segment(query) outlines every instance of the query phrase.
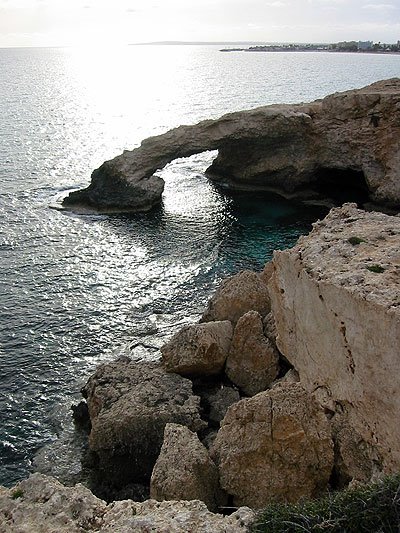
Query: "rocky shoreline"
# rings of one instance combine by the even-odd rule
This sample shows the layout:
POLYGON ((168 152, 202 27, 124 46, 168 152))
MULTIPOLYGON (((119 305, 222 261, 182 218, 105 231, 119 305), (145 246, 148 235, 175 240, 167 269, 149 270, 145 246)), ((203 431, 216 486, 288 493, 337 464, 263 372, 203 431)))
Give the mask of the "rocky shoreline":
POLYGON ((400 405, 398 364, 400 355, 400 217, 359 210, 355 204, 347 204, 333 210, 291 249, 277 252, 262 272, 243 271, 226 280, 211 299, 199 323, 183 328, 161 348, 162 358, 158 363, 134 362, 125 357, 99 367, 82 390, 87 406, 79 409, 80 419, 89 425, 90 462, 95 493, 111 501, 108 505, 81 485, 67 489, 53 479, 37 474, 13 488, 0 490, 0 532, 35 531, 38 523, 46 523, 45 531, 247 531, 254 517, 253 512, 274 501, 291 502, 320 496, 331 490, 369 481, 400 470, 400 431, 396 422, 400 405), (239 508, 230 517, 218 514, 239 508), (142 503, 131 501, 148 498, 142 503))

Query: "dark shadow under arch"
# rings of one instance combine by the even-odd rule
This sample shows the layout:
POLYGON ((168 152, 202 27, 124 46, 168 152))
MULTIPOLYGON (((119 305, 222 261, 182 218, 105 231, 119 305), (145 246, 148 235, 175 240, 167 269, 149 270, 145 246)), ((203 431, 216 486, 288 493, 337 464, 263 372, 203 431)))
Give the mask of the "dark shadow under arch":
POLYGON ((355 202, 361 207, 370 200, 370 192, 368 188, 364 173, 362 171, 349 168, 339 168, 321 167, 314 174, 311 186, 313 190, 323 197, 331 199, 336 205, 340 205, 346 202, 355 202))

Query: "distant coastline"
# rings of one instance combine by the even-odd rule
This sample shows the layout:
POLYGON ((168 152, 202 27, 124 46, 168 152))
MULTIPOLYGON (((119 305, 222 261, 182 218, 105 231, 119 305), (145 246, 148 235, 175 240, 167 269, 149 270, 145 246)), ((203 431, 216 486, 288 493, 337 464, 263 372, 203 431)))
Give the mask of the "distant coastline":
POLYGON ((306 52, 337 52, 372 53, 385 54, 400 53, 400 40, 397 44, 375 43, 371 41, 344 41, 342 42, 328 44, 312 43, 303 44, 303 43, 296 44, 292 43, 276 44, 267 44, 252 46, 245 48, 236 46, 231 48, 224 48, 219 51, 224 52, 306 52))
POLYGON ((129 46, 186 46, 190 45, 205 46, 224 46, 219 50, 222 52, 317 52, 349 52, 362 53, 395 54, 400 53, 400 40, 393 44, 369 41, 344 41, 336 43, 296 43, 280 42, 282 43, 259 41, 246 41, 158 41, 150 42, 130 43, 129 46))

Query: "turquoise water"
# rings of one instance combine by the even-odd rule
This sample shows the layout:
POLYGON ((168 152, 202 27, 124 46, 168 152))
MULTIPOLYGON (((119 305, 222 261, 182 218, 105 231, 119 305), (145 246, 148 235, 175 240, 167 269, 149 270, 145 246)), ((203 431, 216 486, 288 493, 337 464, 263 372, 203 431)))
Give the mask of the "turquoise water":
POLYGON ((291 246, 300 234, 307 232, 312 221, 324 214, 320 209, 300 206, 258 194, 229 195, 209 184, 203 173, 216 154, 207 153, 176 161, 162 171, 166 186, 162 207, 146 215, 76 215, 55 209, 69 190, 87 185, 91 171, 108 158, 137 145, 141 139, 182 123, 191 123, 226 112, 276 102, 293 102, 321 97, 333 91, 361 86, 381 78, 399 75, 400 57, 338 54, 221 54, 216 47, 128 47, 122 50, 0 49, 0 183, 0 360, 1 370, 0 393, 0 484, 10 484, 28 474, 37 451, 46 446, 40 456, 49 470, 68 477, 68 471, 79 469, 58 445, 74 439, 68 407, 79 398, 79 388, 98 363, 124 353, 136 358, 157 358, 160 345, 182 325, 197 320, 210 294, 224 277, 243 268, 260 269, 275 249, 291 246))

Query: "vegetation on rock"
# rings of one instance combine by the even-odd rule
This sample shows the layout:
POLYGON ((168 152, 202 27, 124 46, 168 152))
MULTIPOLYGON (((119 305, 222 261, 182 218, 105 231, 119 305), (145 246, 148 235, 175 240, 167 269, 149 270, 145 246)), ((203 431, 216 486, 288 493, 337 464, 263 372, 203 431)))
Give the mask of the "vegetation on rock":
POLYGON ((251 529, 253 533, 289 533, 305 532, 309 533, 322 531, 332 533, 366 533, 377 532, 392 533, 399 531, 400 517, 400 473, 383 479, 375 483, 335 493, 318 500, 312 500, 297 504, 288 505, 275 503, 269 506, 259 514, 251 529))

